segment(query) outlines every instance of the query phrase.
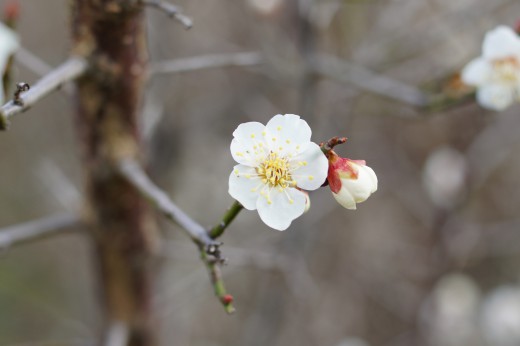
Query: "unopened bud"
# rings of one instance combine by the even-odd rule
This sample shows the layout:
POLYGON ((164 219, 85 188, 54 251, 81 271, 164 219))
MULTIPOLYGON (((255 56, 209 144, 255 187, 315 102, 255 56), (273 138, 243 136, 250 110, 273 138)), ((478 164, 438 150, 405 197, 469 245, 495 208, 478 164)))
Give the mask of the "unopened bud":
POLYGON ((366 165, 365 161, 361 160, 353 160, 339 157, 334 151, 330 151, 327 155, 329 160, 328 180, 329 186, 335 199, 345 208, 355 210, 356 204, 364 201, 373 193, 377 190, 378 184, 378 180, 374 171, 366 165))
POLYGON ((229 294, 227 294, 222 297, 222 302, 227 305, 232 303, 234 300, 233 296, 229 294))
POLYGON ((20 15, 20 5, 18 0, 14 0, 9 2, 4 6, 4 17, 6 22, 8 23, 12 23, 18 20, 18 19, 20 15))

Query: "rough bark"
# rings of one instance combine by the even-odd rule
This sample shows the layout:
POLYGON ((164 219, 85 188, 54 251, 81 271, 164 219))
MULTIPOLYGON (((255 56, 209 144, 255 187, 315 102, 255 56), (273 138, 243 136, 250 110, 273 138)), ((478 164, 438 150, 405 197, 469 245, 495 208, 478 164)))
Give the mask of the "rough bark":
POLYGON ((116 322, 125 324, 129 331, 128 345, 137 346, 155 345, 151 292, 153 283, 151 262, 156 236, 155 227, 145 203, 134 189, 115 172, 114 163, 124 157, 139 158, 139 136, 137 117, 146 70, 147 52, 142 8, 136 1, 124 0, 72 0, 72 28, 74 44, 73 52, 90 57, 92 69, 77 82, 77 120, 79 135, 83 149, 83 160, 86 183, 87 213, 91 226, 100 284, 101 303, 106 314, 106 325, 116 322))

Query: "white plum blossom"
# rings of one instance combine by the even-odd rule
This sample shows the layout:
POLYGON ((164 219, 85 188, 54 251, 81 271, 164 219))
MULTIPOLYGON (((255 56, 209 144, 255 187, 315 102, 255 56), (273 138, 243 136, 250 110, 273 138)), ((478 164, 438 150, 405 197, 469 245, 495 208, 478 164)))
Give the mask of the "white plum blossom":
POLYGON ((428 158, 424 167, 423 174, 423 184, 431 199, 436 206, 443 208, 449 208, 455 206, 465 191, 468 169, 466 160, 463 154, 453 148, 447 147, 441 147, 432 153, 428 158))
MULTIPOLYGON (((19 47, 19 41, 18 37, 15 32, 14 32, 4 24, 0 22, 0 75, 3 75, 9 58, 19 47)), ((0 104, 3 104, 4 96, 3 83, 0 82, 0 104)))
POLYGON ((489 345, 498 346, 515 346, 520 345, 520 288, 517 286, 500 286, 489 293, 484 300, 482 307, 482 313, 481 318, 483 334, 489 345))
POLYGON ((514 102, 520 100, 520 39, 513 29, 505 26, 500 26, 487 33, 483 41, 481 57, 474 59, 465 66, 462 72, 461 76, 464 83, 477 88, 477 100, 482 107, 494 110, 501 111, 507 108, 514 102))
POLYGON ((270 227, 280 231, 288 228, 293 220, 303 214, 306 208, 308 198, 303 190, 314 190, 319 188, 324 182, 327 176, 328 164, 327 159, 318 145, 310 141, 312 132, 307 123, 297 115, 291 114, 279 115, 273 117, 265 126, 258 122, 249 122, 241 124, 233 133, 234 138, 230 147, 233 158, 237 163, 229 177, 229 194, 249 210, 257 210, 262 221, 270 227))
POLYGON ((345 208, 355 210, 356 204, 365 201, 373 193, 377 190, 378 184, 378 180, 374 171, 366 165, 365 161, 361 160, 353 160, 339 157, 333 150, 328 153, 329 164, 328 179, 329 186, 337 202, 345 208))
POLYGON ((422 302, 419 315, 420 317, 421 329, 429 340, 425 343, 429 345, 447 346, 478 345, 483 346, 479 341, 479 327, 477 321, 478 311, 481 300, 481 293, 476 281, 471 277, 462 273, 453 272, 443 275, 435 284, 428 298, 422 302))
POLYGON ((279 9, 283 2, 283 0, 249 0, 249 5, 255 10, 261 14, 266 15, 272 14, 274 12, 279 9))

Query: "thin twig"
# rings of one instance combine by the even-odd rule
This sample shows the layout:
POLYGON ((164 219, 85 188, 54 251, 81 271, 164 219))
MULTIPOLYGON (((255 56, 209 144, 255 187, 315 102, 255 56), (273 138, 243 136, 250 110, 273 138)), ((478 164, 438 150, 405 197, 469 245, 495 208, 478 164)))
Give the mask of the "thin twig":
POLYGON ((264 61, 263 56, 258 52, 241 52, 243 53, 217 54, 205 55, 167 61, 159 62, 152 64, 150 70, 151 75, 186 72, 204 69, 225 67, 246 66, 255 66, 263 63, 264 61))
POLYGON ((345 61, 333 56, 321 54, 315 57, 316 58, 314 66, 316 72, 327 78, 351 84, 361 89, 365 90, 418 107, 423 107, 428 104, 428 97, 417 88, 383 75, 375 73, 364 67, 345 61))
POLYGON ((226 312, 229 314, 235 313, 235 309, 233 303, 233 296, 228 293, 225 287, 220 268, 221 263, 222 265, 222 260, 214 258, 210 258, 206 252, 201 249, 200 254, 201 259, 204 263, 208 271, 209 276, 214 289, 215 294, 224 307, 226 312))
POLYGON ((167 194, 152 182, 137 161, 130 159, 124 159, 118 163, 118 168, 123 177, 141 193, 141 195, 147 199, 169 219, 180 226, 195 243, 207 249, 218 245, 208 234, 204 228, 190 217, 171 200, 167 194))
MULTIPOLYGON (((126 159, 119 162, 118 168, 123 177, 139 191, 142 195, 156 206, 166 217, 180 226, 190 237, 198 247, 200 252, 200 256, 208 271, 216 295, 224 307, 227 313, 233 313, 235 309, 232 304, 233 300, 232 296, 226 292, 220 269, 220 266, 223 261, 220 257, 219 244, 214 241, 203 227, 191 218, 172 202, 168 196, 150 180, 137 161, 130 159, 126 159)), ((235 216, 223 218, 226 227, 235 216)), ((222 231, 226 228, 223 226, 222 231)))
POLYGON ((238 214, 244 207, 236 200, 232 205, 226 212, 223 217, 221 222, 213 227, 209 232, 210 238, 215 239, 219 237, 223 234, 225 230, 238 214))
MULTIPOLYGON (((209 258, 206 252, 201 249, 200 254, 202 260, 206 265, 211 281, 213 285, 215 294, 224 307, 227 313, 230 314, 236 312, 233 303, 233 296, 228 293, 225 287, 221 272, 220 267, 224 262, 224 260, 220 259, 220 253, 218 249, 216 254, 217 258, 213 259, 209 258)), ((229 209, 225 213, 222 219, 222 221, 209 230, 208 233, 213 240, 221 236, 229 225, 243 208, 243 207, 239 202, 235 201, 229 209)))
POLYGON ((320 143, 320 147, 323 153, 327 155, 332 151, 335 146, 343 144, 347 141, 347 137, 339 137, 335 136, 337 137, 332 137, 332 138, 325 142, 320 143))
POLYGON ((40 239, 44 237, 60 233, 66 231, 71 231, 82 224, 81 219, 78 215, 69 213, 63 213, 54 215, 37 220, 0 229, 0 249, 6 249, 14 245, 40 239))
POLYGON ((185 28, 185 29, 189 29, 193 26, 193 22, 191 18, 183 14, 180 8, 177 6, 162 0, 141 0, 142 3, 147 6, 154 7, 166 13, 170 17, 180 22, 185 28))
POLYGON ((26 92, 20 95, 18 102, 10 101, 0 108, 0 130, 6 130, 10 118, 17 114, 25 111, 51 92, 59 88, 66 83, 77 78, 86 72, 88 67, 88 63, 85 59, 77 57, 71 57, 61 65, 50 72, 36 83, 26 92))

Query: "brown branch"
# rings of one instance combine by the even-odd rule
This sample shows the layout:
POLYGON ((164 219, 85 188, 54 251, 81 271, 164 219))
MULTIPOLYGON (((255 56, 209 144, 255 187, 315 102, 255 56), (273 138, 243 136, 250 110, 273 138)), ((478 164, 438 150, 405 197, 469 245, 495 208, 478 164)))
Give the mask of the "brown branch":
POLYGON ((82 170, 84 174, 86 208, 91 238, 95 273, 99 284, 99 296, 104 322, 119 321, 129 327, 128 346, 157 346, 156 310, 152 300, 156 278, 154 252, 159 238, 150 209, 139 193, 113 167, 114 158, 123 155, 137 155, 141 144, 139 136, 138 117, 145 80, 148 58, 143 6, 136 0, 113 1, 73 0, 70 5, 73 45, 72 50, 80 54, 95 55, 96 63, 91 63, 88 72, 76 81, 76 126, 82 150, 82 170))
POLYGON ((140 194, 148 200, 161 212, 170 220, 179 225, 194 242, 206 249, 217 246, 216 242, 212 240, 204 228, 190 217, 171 200, 168 195, 151 181, 138 162, 131 159, 126 159, 119 162, 118 169, 121 174, 131 185, 135 187, 140 194))
POLYGON ((151 75, 186 72, 204 69, 225 67, 246 66, 253 66, 261 64, 264 62, 263 56, 258 52, 241 52, 243 53, 219 54, 203 55, 193 57, 160 62, 151 65, 150 71, 151 75))
POLYGON ((79 77, 87 71, 88 65, 87 61, 85 59, 78 57, 71 57, 61 65, 50 72, 36 83, 26 92, 20 94, 18 101, 11 100, 1 107, 0 112, 0 130, 4 130, 7 128, 10 118, 17 114, 25 111, 35 104, 38 101, 53 91, 59 88, 66 83, 79 77))
POLYGON ((181 10, 178 6, 172 4, 166 1, 158 0, 141 0, 141 3, 145 5, 150 7, 154 7, 166 13, 169 17, 174 19, 180 22, 185 28, 185 29, 189 29, 193 26, 193 22, 191 18, 183 14, 181 10))
POLYGON ((54 215, 37 220, 0 229, 0 249, 6 249, 12 246, 32 241, 38 240, 42 238, 72 230, 82 225, 81 219, 78 215, 69 213, 63 213, 54 215))
POLYGON ((320 143, 320 147, 324 154, 328 155, 333 149, 335 146, 340 145, 346 143, 347 139, 346 137, 339 137, 335 136, 337 137, 332 137, 332 138, 325 142, 320 143))

